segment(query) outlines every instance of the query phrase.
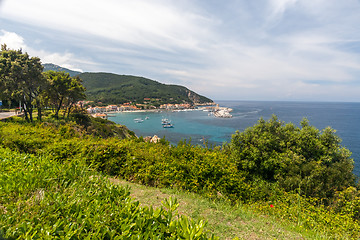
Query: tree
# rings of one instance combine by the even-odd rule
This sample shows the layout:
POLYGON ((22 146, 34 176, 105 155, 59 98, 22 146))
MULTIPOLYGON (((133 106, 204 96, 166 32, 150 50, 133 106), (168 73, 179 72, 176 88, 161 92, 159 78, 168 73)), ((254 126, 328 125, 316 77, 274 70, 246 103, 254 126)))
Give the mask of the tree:
MULTIPOLYGON (((9 50, 6 45, 2 45, 0 55, 0 83, 1 97, 10 100, 15 100, 21 103, 25 116, 25 120, 33 122, 33 105, 42 91, 45 84, 45 80, 42 75, 43 67, 39 58, 35 57, 29 57, 28 53, 23 53, 22 50, 9 50)), ((39 116, 41 119, 41 111, 39 116)))
POLYGON ((86 98, 85 91, 86 90, 84 86, 82 84, 82 80, 78 77, 74 77, 71 82, 70 87, 67 98, 66 97, 66 102, 65 106, 67 106, 66 110, 64 112, 64 117, 66 113, 67 112, 68 117, 69 117, 71 110, 75 103, 86 98))
POLYGON ((46 96, 43 98, 50 104, 54 106, 55 110, 55 115, 58 119, 60 109, 63 108, 65 109, 64 115, 65 117, 66 112, 70 113, 71 108, 77 101, 85 99, 85 93, 84 95, 85 89, 81 83, 81 79, 77 77, 73 78, 67 73, 63 72, 48 71, 44 73, 44 75, 48 83, 47 86, 46 96))
POLYGON ((301 128, 297 127, 293 124, 286 124, 278 120, 274 115, 270 120, 266 121, 261 118, 257 124, 241 133, 237 131, 233 136, 230 145, 231 156, 237 163, 238 169, 248 173, 249 180, 261 179, 270 182, 276 182, 285 189, 290 191, 301 189, 301 193, 310 196, 314 196, 322 198, 332 197, 337 191, 355 184, 355 177, 352 172, 353 168, 353 160, 350 151, 340 145, 341 139, 335 135, 335 131, 329 127, 321 131, 310 125, 305 118, 301 123, 301 128))

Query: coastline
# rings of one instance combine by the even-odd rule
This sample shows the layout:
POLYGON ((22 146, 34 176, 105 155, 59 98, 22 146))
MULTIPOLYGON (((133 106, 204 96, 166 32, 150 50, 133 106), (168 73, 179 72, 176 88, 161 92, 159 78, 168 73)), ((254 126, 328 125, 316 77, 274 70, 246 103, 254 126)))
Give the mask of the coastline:
MULTIPOLYGON (((132 113, 147 112, 152 113, 171 112, 181 112, 200 111, 205 111, 210 112, 209 115, 213 115, 214 117, 221 118, 232 118, 232 116, 230 113, 233 109, 225 107, 210 107, 214 109, 208 110, 207 107, 200 107, 202 108, 192 109, 178 109, 170 110, 150 109, 133 110, 113 111, 107 111, 102 113, 102 114, 106 114, 107 116, 111 116, 111 114, 122 113, 132 113)), ((93 114, 94 117, 97 114, 93 114)))
POLYGON ((95 117, 108 118, 111 114, 122 113, 137 113, 142 112, 146 113, 146 112, 150 113, 173 112, 178 112, 199 111, 203 111, 210 112, 209 116, 211 115, 218 118, 232 118, 232 115, 230 113, 233 109, 226 107, 219 107, 220 104, 212 103, 202 104, 196 104, 195 106, 191 106, 187 104, 165 104, 159 107, 161 108, 142 109, 132 106, 125 106, 109 105, 106 107, 93 107, 87 109, 88 113, 95 117))

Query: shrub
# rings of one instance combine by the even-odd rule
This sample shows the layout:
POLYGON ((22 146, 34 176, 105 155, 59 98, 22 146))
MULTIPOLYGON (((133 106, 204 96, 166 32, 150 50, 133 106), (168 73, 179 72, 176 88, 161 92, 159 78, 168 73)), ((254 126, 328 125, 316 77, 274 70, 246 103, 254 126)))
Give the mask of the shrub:
POLYGON ((335 135, 335 131, 330 128, 327 128, 321 131, 310 125, 306 119, 301 122, 301 129, 290 123, 286 124, 278 120, 274 115, 270 120, 266 121, 260 119, 258 123, 242 132, 236 132, 232 138, 229 149, 231 158, 236 162, 239 171, 247 171, 249 180, 261 179, 271 182, 278 182, 281 187, 288 191, 297 190, 300 186, 302 194, 322 198, 330 198, 338 191, 345 187, 353 186, 355 183, 355 178, 352 172, 353 168, 353 161, 350 157, 351 153, 345 148, 340 145, 340 138, 335 135))
POLYGON ((90 170, 79 161, 60 163, 45 157, 38 157, 22 154, 17 154, 0 148, 0 201, 0 238, 15 239, 131 239, 217 239, 214 237, 208 238, 204 229, 206 223, 203 221, 195 222, 177 213, 178 202, 174 198, 163 201, 163 207, 156 209, 147 207, 143 208, 139 206, 139 202, 132 200, 128 189, 112 184, 105 178, 90 170))

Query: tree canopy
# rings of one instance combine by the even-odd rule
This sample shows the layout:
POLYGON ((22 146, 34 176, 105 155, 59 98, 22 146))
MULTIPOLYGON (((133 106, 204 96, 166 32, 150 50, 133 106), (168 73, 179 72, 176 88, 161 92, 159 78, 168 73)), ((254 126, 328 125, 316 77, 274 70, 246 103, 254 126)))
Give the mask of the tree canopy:
POLYGON ((20 103, 25 115, 25 120, 33 122, 33 108, 36 106, 38 119, 41 120, 42 108, 52 106, 55 108, 55 115, 57 118, 61 108, 64 108, 64 117, 67 112, 69 114, 71 109, 77 101, 85 99, 85 89, 82 84, 82 80, 78 77, 70 77, 70 75, 64 72, 57 72, 51 71, 42 73, 43 67, 39 58, 35 57, 30 57, 27 53, 23 53, 22 50, 9 50, 6 45, 2 45, 0 55, 0 98, 20 103))
POLYGON ((33 105, 45 85, 45 80, 42 75, 43 68, 40 59, 36 57, 30 57, 27 53, 23 53, 22 50, 9 50, 6 45, 2 45, 0 55, 0 83, 1 97, 5 99, 11 100, 13 99, 20 102, 25 114, 25 118, 29 121, 33 121, 33 105))
POLYGON ((248 172, 248 178, 254 180, 259 179, 271 182, 277 182, 287 190, 300 190, 304 195, 319 197, 331 197, 335 192, 344 188, 355 184, 355 177, 352 171, 354 166, 350 151, 340 145, 341 139, 335 135, 335 131, 329 127, 321 131, 310 125, 305 118, 301 123, 301 128, 297 127, 291 123, 285 124, 274 116, 268 121, 260 119, 257 124, 241 133, 237 131, 233 136, 230 145, 231 156, 237 163, 238 169, 244 171, 248 172))
POLYGON ((85 99, 85 93, 84 95, 85 89, 81 83, 81 79, 77 77, 70 77, 70 74, 63 72, 48 71, 44 73, 44 75, 47 81, 46 98, 49 105, 55 106, 55 115, 58 119, 59 112, 62 107, 65 108, 65 115, 66 111, 69 113, 71 108, 77 101, 85 99))

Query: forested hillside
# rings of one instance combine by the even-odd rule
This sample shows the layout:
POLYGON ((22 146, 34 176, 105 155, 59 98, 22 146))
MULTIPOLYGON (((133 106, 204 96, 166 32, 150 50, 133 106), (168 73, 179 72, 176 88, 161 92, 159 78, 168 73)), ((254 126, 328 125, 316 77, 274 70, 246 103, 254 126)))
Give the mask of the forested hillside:
POLYGON ((144 99, 151 99, 145 101, 151 101, 153 106, 158 106, 165 103, 188 103, 192 104, 201 103, 212 103, 212 100, 204 96, 198 94, 190 90, 183 86, 163 84, 153 80, 142 77, 126 75, 120 75, 109 73, 83 73, 71 70, 52 64, 43 64, 44 67, 44 71, 63 71, 68 73, 72 76, 77 76, 81 78, 86 89, 87 100, 91 100, 96 102, 100 102, 104 104, 118 104, 131 101, 137 103, 143 103, 144 99))
POLYGON ((212 102, 212 100, 196 93, 182 86, 172 85, 167 85, 146 78, 126 75, 119 75, 107 73, 83 73, 78 75, 83 81, 83 83, 87 90, 86 92, 88 100, 92 100, 96 102, 111 103, 116 104, 131 101, 138 103, 143 103, 145 98, 149 98, 153 100, 154 104, 173 103, 205 103, 212 102))

